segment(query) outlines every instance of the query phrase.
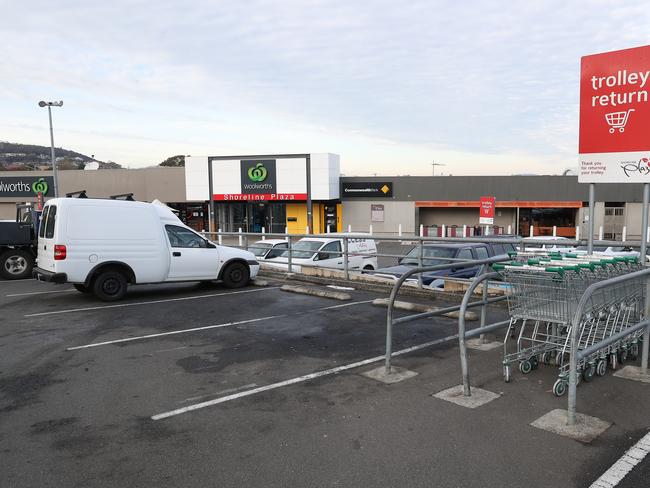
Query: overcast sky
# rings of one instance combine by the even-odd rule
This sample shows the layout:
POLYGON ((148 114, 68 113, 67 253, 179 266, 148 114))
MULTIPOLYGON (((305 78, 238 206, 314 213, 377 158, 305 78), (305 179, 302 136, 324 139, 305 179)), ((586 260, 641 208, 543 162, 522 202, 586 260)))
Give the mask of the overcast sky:
POLYGON ((54 109, 55 145, 136 167, 156 164, 173 154, 212 155, 304 152, 340 153, 344 175, 431 175, 431 160, 446 164, 435 172, 461 174, 557 173, 576 165, 579 65, 581 55, 649 44, 650 9, 646 0, 606 1, 455 1, 329 1, 313 0, 255 1, 177 1, 151 0, 95 2, 84 0, 28 1, 0 0, 0 140, 49 145, 46 110, 37 106, 38 100, 64 100, 64 107, 54 109))

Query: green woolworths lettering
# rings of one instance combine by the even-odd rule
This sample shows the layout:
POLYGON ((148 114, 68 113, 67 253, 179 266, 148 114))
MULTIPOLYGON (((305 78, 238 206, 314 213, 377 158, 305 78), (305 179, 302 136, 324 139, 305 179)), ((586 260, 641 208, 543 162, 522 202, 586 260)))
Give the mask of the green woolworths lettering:
POLYGON ((32 191, 36 194, 40 193, 44 195, 46 195, 48 191, 48 185, 44 178, 39 178, 37 181, 32 184, 32 191))
POLYGON ((248 176, 251 181, 257 182, 261 182, 265 180, 268 174, 267 170, 262 163, 258 163, 256 166, 252 167, 248 170, 248 176))

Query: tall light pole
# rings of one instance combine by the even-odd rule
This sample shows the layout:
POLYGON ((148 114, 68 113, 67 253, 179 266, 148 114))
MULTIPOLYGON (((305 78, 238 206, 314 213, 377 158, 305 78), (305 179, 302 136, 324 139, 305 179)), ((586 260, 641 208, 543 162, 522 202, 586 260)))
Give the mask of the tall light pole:
POLYGON ((438 166, 444 166, 447 164, 441 163, 437 163, 434 161, 432 161, 432 176, 435 176, 435 167, 438 166))
POLYGON ((63 105, 63 101, 54 102, 50 102, 40 101, 39 104, 40 107, 48 107, 49 123, 50 134, 51 142, 51 160, 53 172, 54 186, 54 198, 58 197, 58 184, 56 163, 55 156, 55 151, 53 135, 53 131, 51 111, 51 107, 54 106, 60 107, 63 105))

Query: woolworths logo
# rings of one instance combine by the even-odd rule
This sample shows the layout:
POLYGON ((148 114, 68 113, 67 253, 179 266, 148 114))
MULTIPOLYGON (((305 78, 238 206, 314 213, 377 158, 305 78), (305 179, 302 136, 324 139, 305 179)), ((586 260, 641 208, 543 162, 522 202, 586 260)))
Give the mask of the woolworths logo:
POLYGON ((262 163, 258 163, 258 164, 250 168, 247 173, 250 180, 254 182, 261 182, 266 179, 268 174, 267 170, 262 163))
POLYGON ((46 181, 42 178, 40 178, 40 179, 33 183, 32 185, 32 189, 33 193, 38 195, 40 192, 42 195, 46 195, 48 191, 48 185, 46 181))

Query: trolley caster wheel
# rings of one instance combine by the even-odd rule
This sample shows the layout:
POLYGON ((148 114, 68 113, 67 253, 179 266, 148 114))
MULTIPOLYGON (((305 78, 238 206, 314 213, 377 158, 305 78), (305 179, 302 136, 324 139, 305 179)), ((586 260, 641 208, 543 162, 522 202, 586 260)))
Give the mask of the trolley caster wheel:
POLYGON ((626 361, 628 357, 628 353, 627 349, 623 349, 619 351, 618 352, 618 363, 620 364, 624 364, 626 361))
POLYGON ((591 382, 596 372, 596 367, 594 364, 590 364, 586 366, 586 368, 582 373, 582 379, 586 382, 591 382))
POLYGON ((630 360, 635 361, 638 357, 639 347, 637 343, 634 343, 630 345, 628 353, 630 360))
POLYGON ((537 357, 533 357, 530 359, 531 367, 534 371, 535 370, 537 369, 539 365, 539 361, 537 357))
POLYGON ((558 397, 561 397, 565 395, 567 391, 567 386, 568 386, 565 380, 561 378, 557 379, 553 386, 553 394, 558 397))
POLYGON ((503 369, 503 373, 504 381, 505 383, 509 383, 511 380, 511 369, 509 365, 505 365, 503 369))
POLYGON ((612 353, 610 356, 610 365, 612 370, 618 369, 617 368, 619 363, 618 362, 618 357, 617 353, 612 353))
POLYGON ((601 377, 605 375, 607 370, 607 362, 605 359, 601 359, 597 362, 596 367, 596 374, 601 377))
POLYGON ((532 362, 529 360, 525 360, 519 363, 519 369, 522 374, 529 374, 532 370, 532 362))
POLYGON ((553 360, 553 355, 551 351, 549 351, 542 354, 542 361, 543 363, 548 365, 549 363, 550 365, 553 360))

